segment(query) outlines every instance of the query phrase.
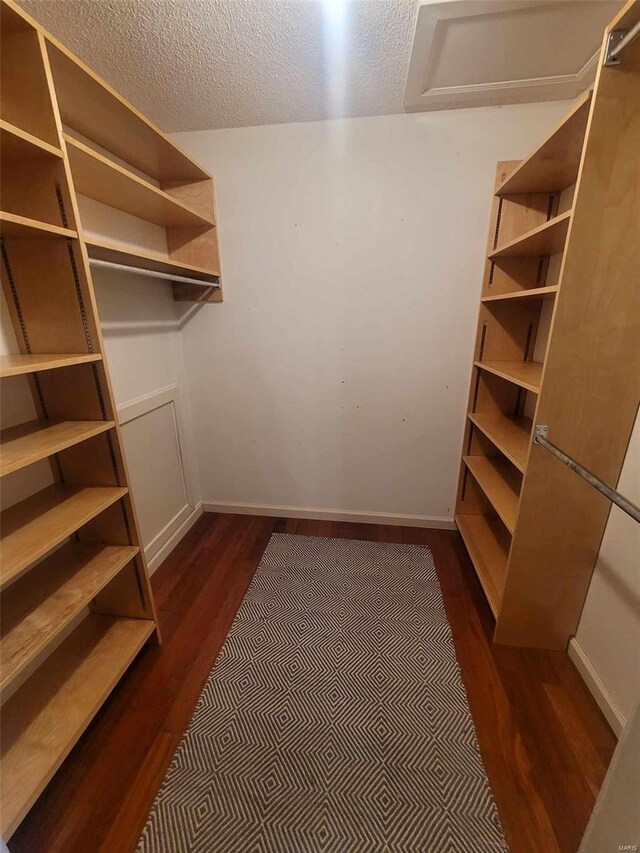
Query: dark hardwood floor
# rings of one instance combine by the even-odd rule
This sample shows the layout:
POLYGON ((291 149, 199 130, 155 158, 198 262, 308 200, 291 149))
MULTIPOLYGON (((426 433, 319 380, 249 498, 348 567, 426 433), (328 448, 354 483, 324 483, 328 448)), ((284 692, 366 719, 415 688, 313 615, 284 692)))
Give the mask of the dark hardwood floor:
MULTIPOLYGON (((576 853, 615 744, 615 737, 565 654, 499 647, 491 644, 492 618, 458 533, 411 528, 224 515, 203 516, 152 578, 164 640, 163 647, 146 647, 10 842, 11 853, 107 853, 133 850, 155 795, 272 531, 420 544, 432 550, 488 777, 491 783, 512 853, 576 853)), ((471 838, 468 850, 476 850, 471 838)))

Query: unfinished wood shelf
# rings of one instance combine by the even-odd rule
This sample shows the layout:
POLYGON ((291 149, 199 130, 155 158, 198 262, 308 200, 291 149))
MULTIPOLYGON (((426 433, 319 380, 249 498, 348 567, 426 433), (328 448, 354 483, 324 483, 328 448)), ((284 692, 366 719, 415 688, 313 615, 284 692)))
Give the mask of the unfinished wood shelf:
POLYGON ((479 368, 490 372, 519 386, 535 393, 539 392, 542 374, 543 365, 537 362, 484 360, 473 362, 479 368))
POLYGON ((75 188, 77 192, 132 215, 163 227, 211 227, 215 224, 212 219, 202 216, 169 194, 156 187, 67 134, 65 140, 75 188))
POLYGON ((78 542, 69 542, 13 584, 4 592, 1 602, 0 689, 4 689, 34 661, 40 652, 47 649, 81 611, 91 604, 92 599, 139 553, 138 547, 108 545, 78 542))
POLYGON ((63 159, 62 150, 15 126, 4 120, 0 119, 0 149, 3 160, 7 161, 22 160, 28 161, 34 159, 46 158, 63 159))
POLYGON ((0 356, 0 378, 4 378, 62 368, 82 364, 101 361, 102 357, 100 354, 72 354, 68 353, 50 354, 16 354, 0 356))
POLYGON ((555 192, 562 190, 574 184, 577 180, 590 106, 591 92, 587 91, 578 101, 573 109, 556 129, 528 158, 523 161, 497 189, 497 195, 555 192))
POLYGON ((113 487, 70 486, 55 484, 4 510, 0 516, 0 525, 2 532, 0 540, 0 587, 4 587, 47 553, 112 504, 127 494, 127 487, 113 487))
POLYGON ((485 303, 496 302, 506 300, 529 299, 549 297, 557 293, 558 289, 557 285, 551 285, 549 286, 537 287, 516 291, 508 292, 492 295, 488 295, 481 297, 481 302, 485 303))
POLYGON ((52 424, 34 421, 0 431, 0 476, 4 476, 113 428, 116 422, 111 421, 68 421, 52 424))
POLYGON ((4 837, 9 837, 44 788, 137 654, 152 634, 155 627, 154 621, 90 614, 48 658, 46 668, 38 669, 2 707, 2 752, 0 762, 2 781, 0 796, 1 831, 4 837))
POLYGON ((201 280, 203 285, 217 285, 219 281, 219 272, 175 261, 157 254, 144 251, 131 247, 108 242, 90 237, 85 239, 88 253, 91 258, 164 273, 178 275, 201 280))
POLYGON ((31 238, 35 239, 50 238, 77 238, 77 232, 73 230, 4 211, 0 211, 0 234, 5 237, 31 238))
MULTIPOLYGON (((640 255, 637 238, 640 196, 629 189, 637 185, 640 138, 640 41, 627 48, 619 66, 604 66, 601 52, 594 94, 585 93, 562 122, 525 161, 499 162, 496 176, 456 504, 455 520, 496 621, 494 642, 563 651, 576 631, 611 506, 587 483, 530 438, 535 424, 547 425, 550 440, 606 482, 618 482, 640 399, 640 255), (548 261, 553 254, 561 254, 559 266, 548 261), (559 268, 559 281, 549 280, 559 268)), ((629 0, 605 32, 603 53, 611 30, 631 30, 640 20, 640 0, 629 0)))
POLYGON ((467 467, 510 533, 515 529, 518 507, 519 495, 517 477, 510 463, 498 457, 464 456, 463 461, 467 467))
POLYGON ((563 251, 569 227, 572 211, 567 211, 517 238, 499 247, 488 256, 492 261, 503 258, 529 256, 549 256, 563 251))
POLYGON ((455 521, 463 539, 494 616, 500 612, 507 569, 510 541, 510 537, 503 527, 500 520, 489 515, 456 515, 455 521))
POLYGON ((489 413, 469 413, 468 418, 523 474, 525 470, 528 455, 533 421, 525 416, 509 416, 500 412, 491 412, 489 413))

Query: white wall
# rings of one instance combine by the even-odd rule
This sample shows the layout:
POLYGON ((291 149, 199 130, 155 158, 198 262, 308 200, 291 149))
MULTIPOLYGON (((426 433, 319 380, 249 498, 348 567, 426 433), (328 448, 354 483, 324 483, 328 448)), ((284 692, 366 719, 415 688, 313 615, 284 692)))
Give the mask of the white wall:
MULTIPOLYGON (((640 526, 618 508, 613 507, 605 533, 594 574, 576 635, 570 647, 570 654, 588 683, 615 731, 619 734, 640 699, 640 526)), ((637 419, 618 486, 619 491, 640 506, 640 418, 637 419)))
POLYGON ((355 517, 359 514, 418 523, 451 524, 496 160, 521 158, 546 134, 569 107, 565 102, 176 134, 177 141, 215 175, 225 295, 224 305, 204 309, 189 321, 184 342, 204 503, 208 505, 355 517))

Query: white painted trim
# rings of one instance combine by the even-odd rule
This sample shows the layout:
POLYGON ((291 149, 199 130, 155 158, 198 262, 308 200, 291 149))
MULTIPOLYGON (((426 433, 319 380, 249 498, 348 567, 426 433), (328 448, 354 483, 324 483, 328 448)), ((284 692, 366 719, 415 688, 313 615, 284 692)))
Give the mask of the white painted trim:
MULTIPOLYGON (((149 575, 152 575, 160 565, 177 545, 203 513, 203 507, 202 503, 198 503, 194 508, 189 507, 190 512, 159 549, 152 556, 147 558, 147 566, 149 575)), ((147 549, 145 549, 145 557, 147 549)))
POLYGON ((166 405, 172 405, 172 410, 177 438, 178 451, 180 456, 184 488, 188 504, 192 508, 196 505, 196 500, 189 473, 188 467, 185 463, 183 449, 186 445, 185 429, 180 402, 180 391, 179 386, 174 384, 134 399, 118 406, 118 416, 121 427, 133 420, 141 417, 166 405))
POLYGON ((581 646, 575 637, 571 637, 568 648, 568 654, 589 690, 615 733, 619 737, 627 722, 625 715, 610 694, 581 646))
POLYGON ((453 519, 448 518, 413 515, 400 515, 377 512, 273 505, 204 501, 202 505, 205 512, 251 515, 319 520, 351 522, 452 530, 456 529, 453 519))

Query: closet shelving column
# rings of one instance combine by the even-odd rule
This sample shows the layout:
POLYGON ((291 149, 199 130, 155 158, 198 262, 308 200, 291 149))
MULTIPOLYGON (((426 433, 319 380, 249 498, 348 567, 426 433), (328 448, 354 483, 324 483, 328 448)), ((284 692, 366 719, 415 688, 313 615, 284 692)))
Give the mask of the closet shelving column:
POLYGON ((572 210, 558 211, 562 191, 576 182, 590 99, 587 94, 553 134, 525 161, 500 163, 497 170, 496 192, 490 224, 488 256, 484 275, 456 514, 457 523, 495 616, 500 615, 507 576, 511 538, 516 534, 519 499, 528 462, 532 428, 532 415, 542 384, 543 362, 533 359, 544 347, 536 344, 543 305, 547 315, 558 290, 558 283, 549 283, 549 258, 564 250, 572 210))
POLYGON ((0 28, 2 62, 0 95, 2 284, 20 352, 0 358, 1 385, 28 381, 38 419, 10 427, 1 433, 0 476, 15 479, 37 462, 48 461, 52 484, 3 510, 0 524, 1 685, 0 833, 8 839, 142 647, 160 637, 128 479, 89 267, 89 255, 196 279, 196 284, 174 284, 174 298, 192 301, 221 301, 212 178, 10 1, 2 0, 0 28), (85 193, 166 228, 167 254, 149 253, 111 241, 84 241, 74 183, 75 174, 85 193))
MULTIPOLYGON (((640 39, 628 47, 621 68, 600 66, 593 95, 586 93, 560 125, 524 162, 499 163, 480 309, 455 518, 496 620, 496 642, 563 650, 575 632, 608 515, 609 503, 585 482, 531 440, 534 422, 549 426, 550 439, 603 480, 616 485, 640 398, 640 292, 636 284, 640 279, 640 177, 637 170, 640 147, 640 39)), ((609 28, 629 29, 640 17, 640 3, 631 1, 609 28)))

